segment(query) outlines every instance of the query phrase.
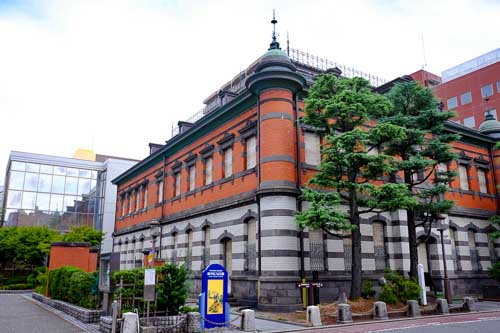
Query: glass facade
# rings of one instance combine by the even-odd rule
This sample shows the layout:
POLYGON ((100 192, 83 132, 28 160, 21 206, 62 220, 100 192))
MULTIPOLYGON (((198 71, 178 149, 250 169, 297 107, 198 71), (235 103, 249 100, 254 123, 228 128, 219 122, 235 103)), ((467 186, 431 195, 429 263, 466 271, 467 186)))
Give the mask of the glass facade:
POLYGON ((103 201, 106 172, 102 171, 45 164, 12 161, 6 181, 6 196, 4 221, 6 226, 20 226, 43 225, 62 231, 67 231, 73 226, 89 225, 99 230, 102 226, 103 201))

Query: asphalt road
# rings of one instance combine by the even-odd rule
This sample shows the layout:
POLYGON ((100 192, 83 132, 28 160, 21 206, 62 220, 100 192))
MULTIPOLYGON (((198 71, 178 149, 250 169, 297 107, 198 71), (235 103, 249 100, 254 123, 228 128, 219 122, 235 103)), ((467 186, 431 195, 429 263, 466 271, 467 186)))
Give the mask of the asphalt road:
POLYGON ((82 330, 58 316, 46 310, 29 300, 18 294, 0 294, 0 333, 7 333, 66 333, 81 332, 82 330))

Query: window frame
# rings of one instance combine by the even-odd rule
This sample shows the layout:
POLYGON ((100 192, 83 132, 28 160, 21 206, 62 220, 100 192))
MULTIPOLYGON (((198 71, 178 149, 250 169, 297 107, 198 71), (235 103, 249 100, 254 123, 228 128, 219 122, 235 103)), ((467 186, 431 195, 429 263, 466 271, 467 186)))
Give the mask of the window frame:
POLYGON ((446 106, 447 104, 447 109, 450 110, 456 109, 458 106, 458 100, 457 96, 454 96, 447 99, 447 101, 446 106), (450 107, 450 101, 451 101, 454 100, 454 106, 450 107))
POLYGON ((491 83, 487 84, 483 86, 481 86, 481 95, 483 99, 488 98, 492 96, 493 96, 494 92, 493 85, 494 84, 491 83), (487 95, 485 95, 483 88, 485 88, 488 87, 491 89, 491 94, 487 95))

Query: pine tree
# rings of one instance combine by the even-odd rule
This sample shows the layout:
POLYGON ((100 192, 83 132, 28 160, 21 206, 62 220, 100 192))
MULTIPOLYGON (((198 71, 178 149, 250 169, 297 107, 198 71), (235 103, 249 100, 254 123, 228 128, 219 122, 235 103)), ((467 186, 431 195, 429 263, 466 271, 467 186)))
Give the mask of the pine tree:
POLYGON ((444 195, 447 191, 449 183, 453 180, 455 173, 448 170, 446 166, 456 159, 457 155, 452 150, 451 143, 459 139, 459 136, 445 131, 444 123, 455 115, 452 111, 443 111, 434 97, 432 90, 424 87, 415 82, 409 82, 395 85, 387 95, 393 106, 388 115, 382 119, 380 123, 395 125, 404 128, 404 135, 400 138, 392 140, 385 145, 385 153, 394 157, 393 165, 403 176, 403 181, 407 186, 409 191, 417 198, 418 202, 414 209, 407 209, 407 216, 410 257, 410 276, 416 277, 418 260, 416 228, 427 224, 429 233, 433 223, 440 214, 448 211, 453 205, 453 201, 444 200, 444 195), (422 218, 417 224, 417 216, 422 218))
POLYGON ((332 236, 343 238, 350 237, 352 241, 352 271, 351 298, 355 299, 361 297, 361 248, 360 215, 412 207, 415 203, 405 184, 383 183, 380 178, 394 172, 391 157, 376 150, 384 143, 395 138, 404 139, 404 130, 398 126, 387 123, 374 123, 370 121, 385 116, 392 106, 385 97, 372 92, 367 81, 361 78, 338 78, 331 74, 323 74, 317 78, 314 84, 309 90, 305 103, 305 116, 303 120, 306 124, 323 129, 326 143, 322 151, 322 159, 319 170, 309 182, 309 187, 303 190, 303 199, 310 203, 309 208, 297 214, 297 220, 301 228, 321 229, 332 236))

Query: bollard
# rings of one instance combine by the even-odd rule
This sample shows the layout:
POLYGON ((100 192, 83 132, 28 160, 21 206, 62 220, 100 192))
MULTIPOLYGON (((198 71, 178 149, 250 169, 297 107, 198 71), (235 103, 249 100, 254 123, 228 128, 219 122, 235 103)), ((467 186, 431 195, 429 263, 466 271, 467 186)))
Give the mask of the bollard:
POLYGON ((373 319, 376 320, 387 320, 388 318, 388 314, 386 304, 385 302, 378 301, 374 303, 373 314, 373 319))
POLYGON ((308 306, 306 311, 307 315, 307 322, 311 323, 313 327, 320 326, 322 326, 321 320, 320 311, 318 306, 308 306))
POLYGON ((205 315, 205 306, 206 304, 205 293, 200 293, 198 299, 198 304, 200 316, 200 323, 201 331, 204 332, 205 330, 204 319, 203 319, 205 315))
POLYGON ((464 301, 463 305, 464 311, 469 312, 475 312, 476 310, 475 299, 472 297, 464 297, 464 301))
POLYGON ((351 306, 348 304, 339 304, 338 307, 337 318, 336 322, 339 324, 344 324, 351 323, 353 322, 352 317, 351 306))
POLYGON ((408 300, 407 303, 407 316, 410 317, 419 317, 420 315, 420 310, 419 305, 417 300, 408 300))
POLYGON ((187 318, 186 329, 187 333, 200 333, 201 331, 201 323, 200 319, 201 317, 200 313, 196 312, 190 312, 187 314, 187 318))
POLYGON ((132 312, 127 312, 123 314, 122 331, 122 333, 139 333, 137 328, 139 319, 137 314, 132 312))
POLYGON ((231 319, 230 316, 231 315, 230 310, 230 306, 229 302, 226 302, 225 305, 225 319, 226 325, 223 326, 228 327, 230 327, 230 325, 229 323, 231 319))
POLYGON ((241 315, 240 330, 247 332, 250 331, 255 331, 256 329, 255 316, 255 312, 250 309, 246 309, 241 311, 241 315))
POLYGON ((437 307, 436 309, 439 314, 447 314, 449 313, 449 309, 448 304, 446 299, 437 299, 437 307))
POLYGON ((116 300, 112 302, 112 333, 114 333, 116 332, 117 324, 117 319, 119 311, 118 303, 116 300))

